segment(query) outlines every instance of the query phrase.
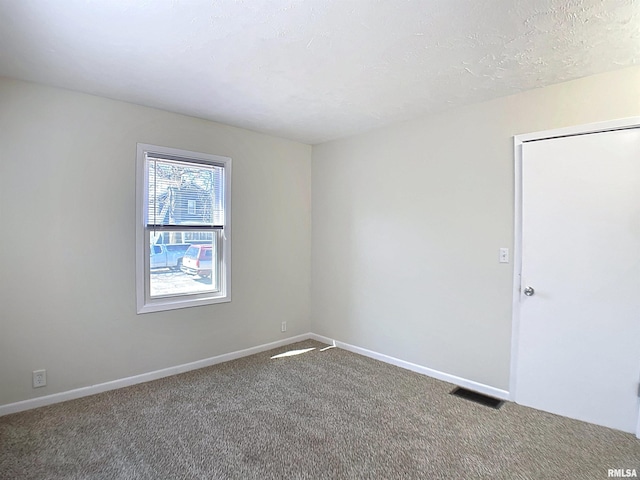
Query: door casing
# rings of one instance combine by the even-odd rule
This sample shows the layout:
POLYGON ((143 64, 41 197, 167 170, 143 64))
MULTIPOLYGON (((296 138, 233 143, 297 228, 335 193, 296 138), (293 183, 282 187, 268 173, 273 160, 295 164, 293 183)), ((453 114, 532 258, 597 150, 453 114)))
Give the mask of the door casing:
MULTIPOLYGON (((522 145, 527 142, 532 141, 579 135, 640 127, 640 117, 630 117, 622 119, 600 122, 577 126, 518 135, 514 136, 514 234, 512 320, 511 355, 509 391, 509 399, 515 402, 517 386, 517 370, 520 314, 522 255, 522 145)), ((636 431, 636 437, 640 439, 640 411, 636 431)))

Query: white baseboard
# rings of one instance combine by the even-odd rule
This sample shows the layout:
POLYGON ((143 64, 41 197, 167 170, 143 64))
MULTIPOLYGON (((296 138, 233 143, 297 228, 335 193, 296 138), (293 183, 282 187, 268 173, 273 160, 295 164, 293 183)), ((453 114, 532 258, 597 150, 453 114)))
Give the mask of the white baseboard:
POLYGON ((134 385, 202 368, 233 360, 301 341, 311 339, 406 369, 504 400, 509 400, 509 392, 402 360, 312 333, 308 333, 242 350, 159 370, 98 384, 53 394, 8 404, 0 405, 0 416, 6 415, 62 402, 134 385))
POLYGON ((244 357, 311 338, 311 333, 300 335, 258 346, 180 365, 129 377, 67 391, 44 396, 8 404, 0 405, 0 416, 6 415, 36 408, 100 393, 150 381, 210 366, 244 357))
POLYGON ((472 390, 487 395, 503 400, 509 400, 509 392, 505 390, 500 389, 432 369, 386 355, 382 354, 312 333, 309 337, 320 342, 336 346, 336 347, 362 355, 409 370, 472 390))

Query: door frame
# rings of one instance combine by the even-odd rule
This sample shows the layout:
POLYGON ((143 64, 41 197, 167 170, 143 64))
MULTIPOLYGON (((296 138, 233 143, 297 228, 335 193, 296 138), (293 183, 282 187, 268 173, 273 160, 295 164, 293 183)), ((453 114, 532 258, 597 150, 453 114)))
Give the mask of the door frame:
MULTIPOLYGON (((640 127, 640 117, 630 117, 626 118, 563 128, 541 131, 532 133, 515 135, 514 140, 514 233, 513 272, 511 355, 509 390, 509 400, 516 402, 518 350, 520 322, 522 252, 522 147, 524 143, 541 140, 619 130, 636 128, 640 127)), ((640 411, 639 409, 636 437, 640 439, 640 411)))

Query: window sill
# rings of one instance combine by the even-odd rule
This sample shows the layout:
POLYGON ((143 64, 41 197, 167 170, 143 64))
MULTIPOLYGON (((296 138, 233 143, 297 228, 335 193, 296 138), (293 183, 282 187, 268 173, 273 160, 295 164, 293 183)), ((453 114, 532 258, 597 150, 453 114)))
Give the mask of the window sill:
POLYGON ((230 295, 212 295, 210 296, 187 299, 183 296, 174 298, 162 298, 154 299, 138 305, 137 313, 142 314, 162 311, 171 310, 194 307, 214 304, 231 302, 231 298, 230 295))

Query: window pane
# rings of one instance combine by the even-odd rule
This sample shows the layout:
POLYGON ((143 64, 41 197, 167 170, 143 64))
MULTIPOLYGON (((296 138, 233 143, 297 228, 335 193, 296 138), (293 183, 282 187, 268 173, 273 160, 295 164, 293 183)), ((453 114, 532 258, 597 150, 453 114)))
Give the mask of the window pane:
POLYGON ((231 246, 231 232, 228 223, 230 212, 231 159, 227 157, 138 143, 136 162, 136 187, 137 205, 142 206, 136 213, 136 237, 144 239, 136 247, 136 292, 138 313, 145 313, 226 302, 231 301, 230 280, 231 246))
POLYGON ((147 157, 147 189, 148 207, 146 225, 165 225, 169 226, 188 225, 197 225, 224 226, 224 205, 223 201, 224 193, 224 168, 219 166, 185 162, 181 162, 147 157))
POLYGON ((196 294, 208 292, 215 292, 219 290, 218 271, 217 263, 218 232, 206 231, 176 231, 156 233, 149 231, 150 253, 150 271, 149 275, 150 297, 153 298, 180 295, 196 294))

